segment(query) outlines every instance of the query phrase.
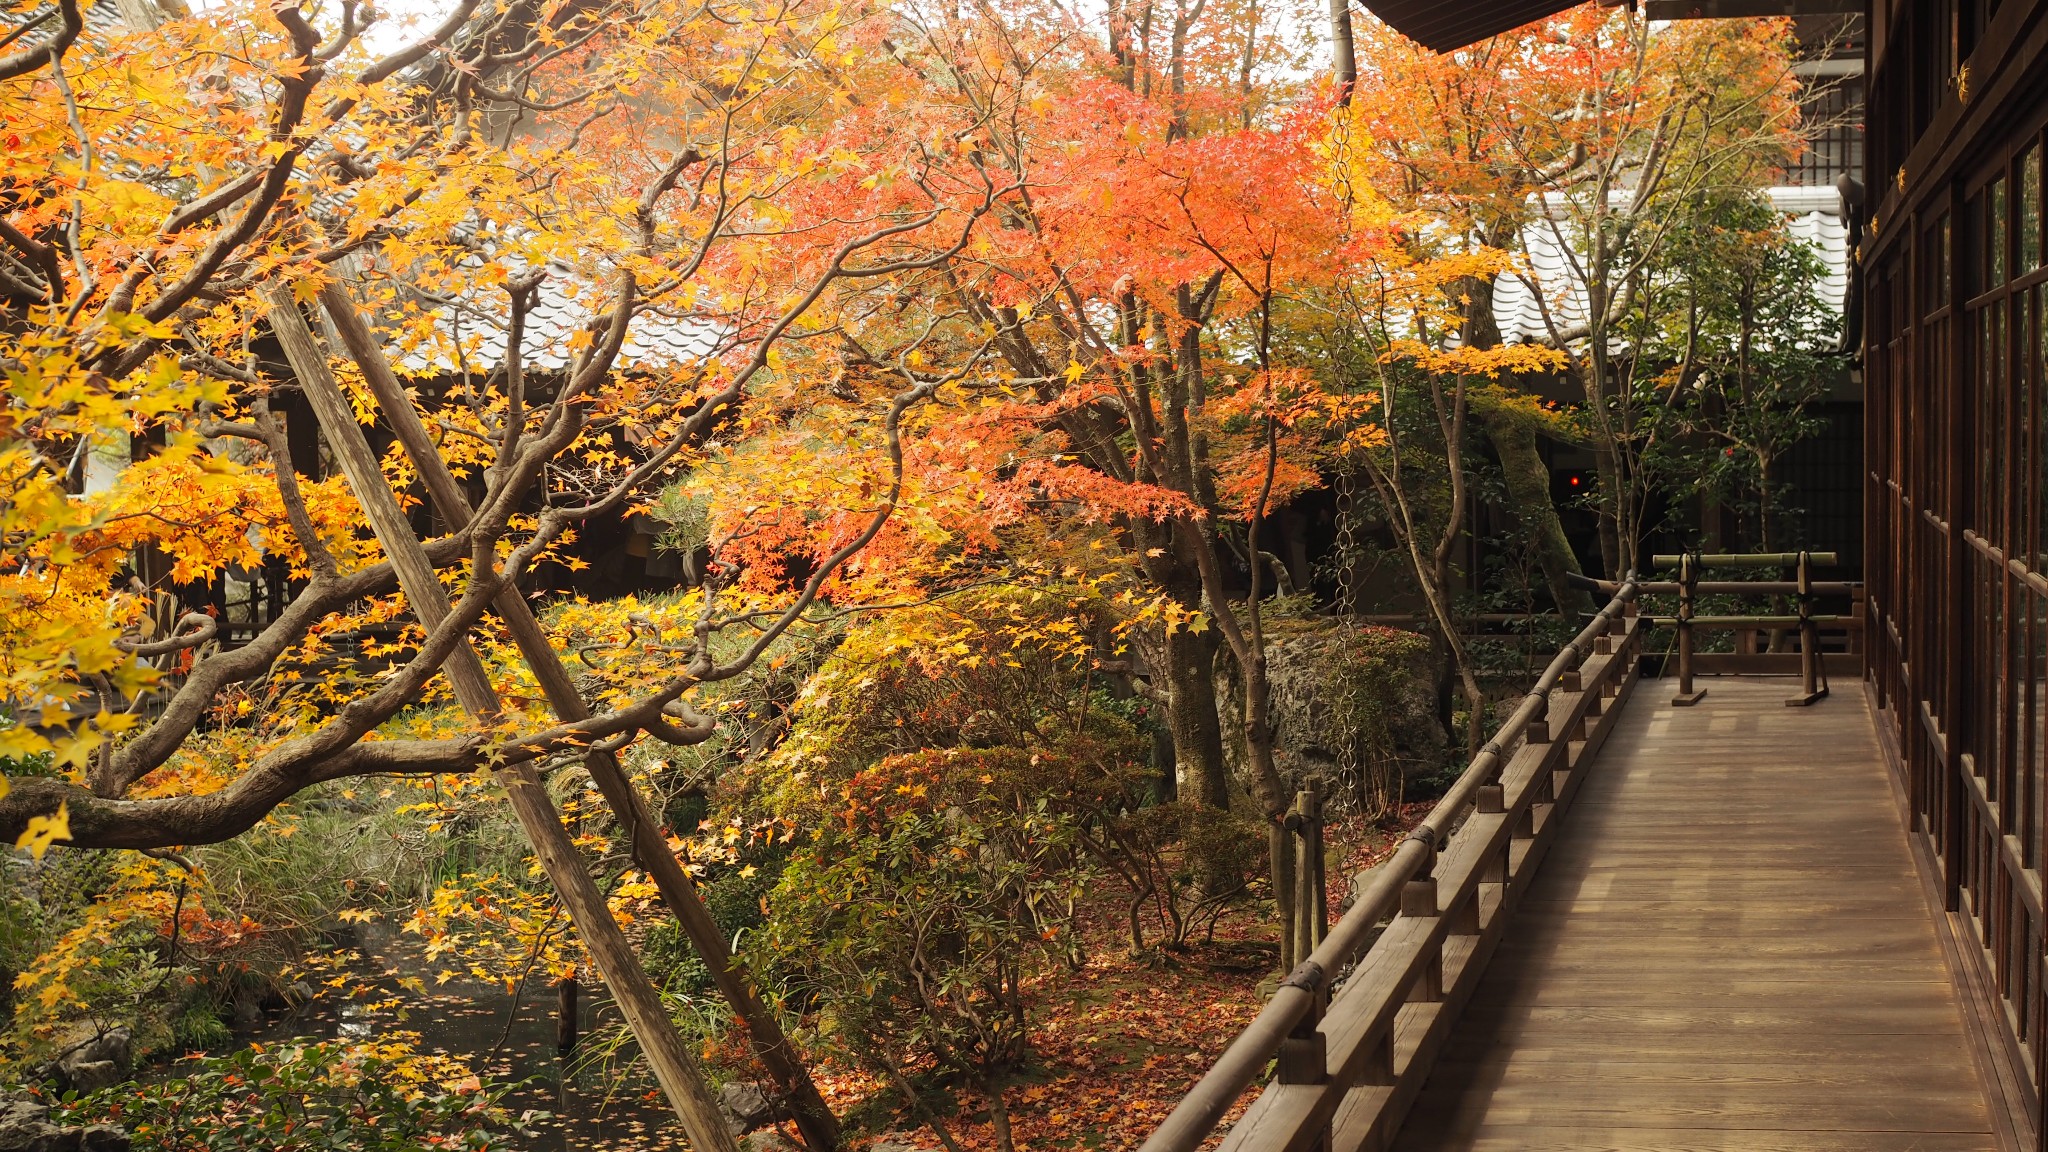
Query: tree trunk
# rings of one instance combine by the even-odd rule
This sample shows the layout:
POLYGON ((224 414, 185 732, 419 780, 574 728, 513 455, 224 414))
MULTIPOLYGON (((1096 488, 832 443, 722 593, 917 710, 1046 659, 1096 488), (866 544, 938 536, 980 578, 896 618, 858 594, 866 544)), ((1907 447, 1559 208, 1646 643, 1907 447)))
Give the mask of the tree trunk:
POLYGON ((1154 728, 1152 736, 1152 752, 1153 770, 1152 801, 1158 804, 1172 803, 1179 799, 1178 766, 1173 734, 1166 725, 1159 725, 1154 728))
POLYGON ((1758 478, 1757 485, 1758 501, 1759 551, 1768 553, 1777 550, 1772 513, 1775 494, 1770 475, 1772 460, 1769 455, 1758 451, 1758 478))
POLYGON ((999 1080, 992 1079, 984 1086, 989 1099, 991 1119, 999 1152, 1015 1152, 1015 1144, 1002 1085, 999 1080))
POLYGON ((1609 445, 1602 445, 1595 450, 1597 476, 1600 487, 1599 497, 1601 502, 1599 513, 1600 541, 1603 568, 1608 579, 1617 580, 1621 578, 1628 561, 1623 555, 1623 534, 1621 530, 1623 483, 1615 450, 1609 445))
POLYGON ((572 1055, 579 1041, 580 1033, 579 1002, 579 984, 577 975, 573 971, 559 978, 557 985, 557 1036, 556 1047, 558 1056, 565 1059, 572 1055))
MULTIPOLYGON (((1242 663, 1244 715, 1243 734, 1249 780, 1255 798, 1268 820, 1269 867, 1280 930, 1281 970, 1289 973, 1306 957, 1295 952, 1299 912, 1296 899, 1296 863, 1292 833, 1285 824, 1290 800, 1277 769, 1271 715, 1271 691, 1264 648, 1255 646, 1242 663)), ((1256 646, 1263 638, 1256 635, 1247 638, 1256 646)))
POLYGON ((1289 579, 1292 585, 1291 594, 1308 594, 1312 592, 1313 571, 1308 548, 1309 521, 1307 515, 1297 508, 1290 507, 1281 514, 1279 521, 1284 534, 1284 559, 1289 579))
POLYGON ((1165 647, 1169 693, 1167 716, 1177 769, 1187 782, 1186 794, 1204 806, 1222 810, 1229 806, 1229 774, 1225 760, 1214 676, 1215 643, 1211 629, 1198 632, 1182 626, 1166 634, 1165 647))
POLYGON ((1497 414, 1486 421, 1487 431, 1501 462, 1510 511, 1531 537, 1549 590, 1560 613, 1568 619, 1592 609, 1591 598, 1568 579, 1583 573, 1567 537, 1550 493, 1548 472, 1539 453, 1534 427, 1507 414, 1497 414))

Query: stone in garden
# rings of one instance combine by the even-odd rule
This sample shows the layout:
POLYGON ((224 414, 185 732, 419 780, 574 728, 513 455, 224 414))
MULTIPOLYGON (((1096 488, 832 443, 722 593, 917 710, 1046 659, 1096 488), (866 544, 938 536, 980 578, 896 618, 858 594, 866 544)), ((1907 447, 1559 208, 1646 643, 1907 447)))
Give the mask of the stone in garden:
POLYGON ((50 1107, 28 1094, 0 1095, 0 1152, 130 1152, 131 1140, 125 1131, 113 1125, 97 1125, 81 1128, 60 1125, 49 1121, 50 1107))
POLYGON ((742 1152, 804 1152, 801 1148, 787 1139, 779 1132, 772 1128, 765 1128, 747 1135, 741 1142, 742 1152))
POLYGON ((132 1064, 132 1031, 124 1025, 95 1036, 64 1053, 57 1061, 55 1071, 60 1082, 70 1090, 84 1094, 112 1087, 125 1081, 132 1064))
POLYGON ((735 1081, 724 1084, 719 1093, 719 1105, 740 1132, 751 1132, 771 1122, 774 1118, 774 1107, 758 1086, 750 1083, 735 1081))

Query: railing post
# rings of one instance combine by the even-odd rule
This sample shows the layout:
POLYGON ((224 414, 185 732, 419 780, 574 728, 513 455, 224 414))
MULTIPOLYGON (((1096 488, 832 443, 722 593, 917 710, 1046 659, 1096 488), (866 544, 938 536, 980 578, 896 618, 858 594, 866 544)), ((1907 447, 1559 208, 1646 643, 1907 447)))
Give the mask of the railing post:
MULTIPOLYGON (((1512 832, 1507 842, 1503 844, 1501 851, 1486 863, 1481 878, 1483 882, 1506 884, 1508 879, 1511 861, 1511 847, 1514 836, 1512 832)), ((1475 811, 1482 815, 1500 814, 1504 812, 1504 787, 1498 783, 1480 787, 1476 796, 1475 811)))
MULTIPOLYGON (((1283 982, 1283 986, 1299 987, 1309 993, 1311 1003, 1281 1042, 1275 1055, 1275 1075, 1278 1083, 1288 1085, 1319 1085, 1329 1081, 1327 1038, 1320 1027, 1328 1007, 1330 981, 1319 965, 1305 959, 1283 982)), ((1315 1152, 1323 1152, 1331 1147, 1333 1132, 1326 1122, 1314 1143, 1307 1146, 1315 1152)), ((1298 805, 1301 797, 1313 794, 1304 792, 1297 797, 1298 805)))
MULTIPOLYGON (((1401 893, 1400 914, 1407 917, 1434 918, 1441 914, 1437 882, 1433 875, 1423 875, 1407 883, 1401 893)), ((1410 990, 1409 1001, 1420 1003, 1441 1002, 1443 995, 1443 973, 1442 950, 1440 945, 1431 950, 1423 970, 1410 990)))
POLYGON ((1584 698, 1576 709, 1574 717, 1568 727, 1567 740, 1586 742, 1590 734, 1589 721, 1600 714, 1600 700, 1597 683, 1588 685, 1582 664, 1561 676, 1561 685, 1568 691, 1578 693, 1584 698))
POLYGON ((1282 1084, 1321 1084, 1328 1080, 1327 1041, 1320 1027, 1328 1005, 1327 980, 1316 965, 1304 962, 1284 983, 1304 988, 1311 994, 1311 1005, 1281 1043, 1276 1056, 1276 1076, 1282 1084))
POLYGON ((1808 707, 1828 695, 1821 667, 1822 656, 1819 650, 1818 627, 1812 613, 1813 601, 1811 565, 1811 553, 1803 551, 1798 554, 1796 593, 1801 651, 1801 693, 1784 701, 1787 707, 1808 707))
POLYGON ((1322 803, 1318 789, 1311 787, 1297 793, 1292 814, 1294 818, 1295 886, 1294 919, 1292 928, 1294 957, 1306 959, 1322 941, 1327 932, 1327 893, 1325 880, 1322 803))
POLYGON ((1694 641, 1692 621, 1697 614, 1696 589, 1698 578, 1698 553, 1687 553, 1680 556, 1678 581, 1680 600, 1676 625, 1679 666, 1679 690, 1670 703, 1676 708, 1696 705, 1705 694, 1705 689, 1695 690, 1693 665, 1694 641))

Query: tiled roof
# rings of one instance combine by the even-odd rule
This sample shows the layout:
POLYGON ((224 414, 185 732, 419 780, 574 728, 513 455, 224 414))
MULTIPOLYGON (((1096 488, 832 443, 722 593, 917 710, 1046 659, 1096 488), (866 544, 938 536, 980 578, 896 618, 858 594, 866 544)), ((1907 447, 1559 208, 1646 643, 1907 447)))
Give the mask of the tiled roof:
MULTIPOLYGON (((1586 290, 1559 239, 1572 242, 1569 219, 1558 219, 1556 228, 1539 220, 1523 229, 1523 274, 1501 276, 1495 284, 1494 315, 1504 343, 1531 343, 1549 340, 1551 330, 1544 317, 1547 301, 1551 320, 1561 329, 1582 325, 1586 317, 1586 290)), ((1785 228, 1791 235, 1813 246, 1826 271, 1817 291, 1823 305, 1839 316, 1848 284, 1849 250, 1839 197, 1833 188, 1781 187, 1767 190, 1771 205, 1786 216, 1785 228)))
MULTIPOLYGON (((488 287, 433 310, 435 336, 404 349, 399 366, 415 374, 491 371, 503 362, 510 333, 510 305, 506 292, 488 287)), ((522 367, 533 372, 557 372, 570 366, 573 333, 587 325, 609 298, 572 269, 554 268, 542 283, 526 319, 521 341, 522 367)), ((661 367, 703 358, 717 349, 717 328, 706 320, 647 311, 634 317, 619 359, 626 366, 661 367)))

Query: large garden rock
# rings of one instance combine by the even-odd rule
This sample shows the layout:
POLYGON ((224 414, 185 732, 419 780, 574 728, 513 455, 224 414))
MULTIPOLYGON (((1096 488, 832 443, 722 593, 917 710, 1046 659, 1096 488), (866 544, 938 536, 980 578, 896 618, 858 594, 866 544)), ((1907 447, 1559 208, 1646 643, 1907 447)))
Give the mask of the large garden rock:
POLYGON ((57 1059, 54 1070, 57 1078, 66 1089, 84 1094, 112 1087, 126 1080, 133 1061, 133 1033, 127 1026, 118 1026, 75 1045, 57 1059))
MULTIPOLYGON (((1386 788, 1373 789, 1374 776, 1386 785, 1440 772, 1449 755, 1448 741, 1437 718, 1428 640, 1415 634, 1338 617, 1273 621, 1268 630, 1267 656, 1277 768, 1291 791, 1314 785, 1336 806, 1371 807, 1387 801, 1386 788)), ((1245 779, 1240 670, 1225 648, 1218 661, 1218 702, 1226 733, 1226 756, 1239 780, 1245 779)))
POLYGON ((0 1094, 0 1152, 129 1152, 132 1141, 124 1130, 112 1125, 97 1125, 81 1127, 65 1126, 49 1121, 50 1107, 34 1097, 23 1093, 0 1094))
POLYGON ((719 1109, 725 1114, 731 1127, 738 1133, 751 1132, 771 1124, 775 1118, 774 1105, 756 1084, 732 1080, 721 1087, 718 1097, 719 1109))

